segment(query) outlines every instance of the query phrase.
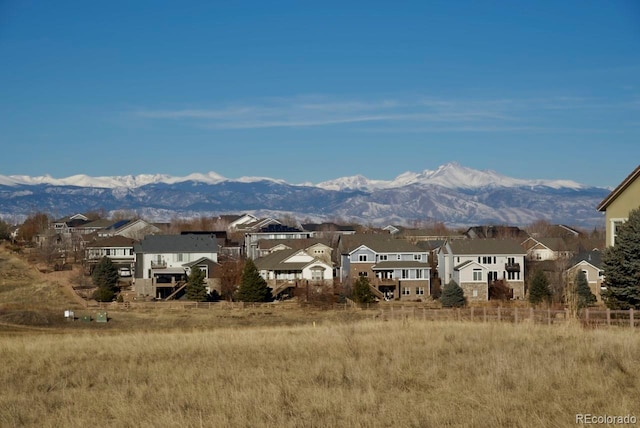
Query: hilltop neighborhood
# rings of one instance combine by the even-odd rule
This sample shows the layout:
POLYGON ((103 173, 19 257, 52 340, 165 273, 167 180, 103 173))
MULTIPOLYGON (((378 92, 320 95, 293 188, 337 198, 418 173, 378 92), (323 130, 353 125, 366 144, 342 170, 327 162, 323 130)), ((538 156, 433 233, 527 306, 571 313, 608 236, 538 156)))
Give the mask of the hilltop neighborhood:
POLYGON ((143 300, 165 300, 184 299, 187 279, 195 268, 203 272, 208 295, 231 299, 239 278, 228 273, 232 266, 250 259, 270 289, 273 299, 308 298, 317 294, 336 299, 348 298, 351 287, 365 277, 371 293, 379 301, 425 302, 437 299, 445 285, 453 281, 463 290, 466 301, 470 303, 494 300, 526 300, 533 271, 543 271, 549 281, 553 300, 563 302, 567 284, 574 282, 578 272, 584 274, 596 302, 602 302, 602 292, 605 287, 601 254, 604 248, 616 245, 616 231, 640 201, 640 167, 638 167, 605 198, 595 209, 605 213, 605 231, 583 231, 561 224, 551 224, 540 221, 526 228, 503 225, 479 225, 456 231, 449 230, 441 224, 430 224, 423 227, 409 227, 393 224, 378 228, 354 224, 300 222, 290 216, 283 218, 261 218, 249 213, 219 215, 196 224, 184 221, 180 224, 149 222, 135 216, 122 216, 112 219, 92 213, 80 213, 56 219, 40 219, 38 229, 25 241, 27 222, 11 231, 12 241, 30 247, 55 269, 66 269, 74 265, 81 266, 85 275, 90 275, 101 260, 107 257, 119 270, 122 299, 143 300))

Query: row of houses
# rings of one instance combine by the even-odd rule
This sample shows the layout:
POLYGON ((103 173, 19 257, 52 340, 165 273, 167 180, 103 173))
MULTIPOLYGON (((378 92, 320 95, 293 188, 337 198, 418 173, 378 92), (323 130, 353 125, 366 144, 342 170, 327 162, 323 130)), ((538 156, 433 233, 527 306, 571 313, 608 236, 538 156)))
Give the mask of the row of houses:
MULTIPOLYGON (((567 246, 566 239, 579 236, 580 232, 563 225, 557 225, 558 233, 553 236, 530 236, 517 227, 497 226, 474 227, 459 236, 434 236, 432 232, 389 225, 378 233, 357 233, 356 227, 328 223, 318 224, 286 225, 273 218, 259 218, 249 214, 220 217, 227 226, 225 231, 184 232, 180 235, 162 234, 162 228, 139 219, 97 223, 77 215, 54 222, 52 228, 58 235, 92 237, 83 239, 87 264, 91 265, 104 256, 111 258, 115 264, 132 268, 135 290, 142 296, 166 298, 174 293, 195 265, 205 271, 210 288, 216 289, 220 270, 219 257, 249 258, 254 260, 261 274, 277 295, 286 293, 302 284, 328 288, 336 283, 350 284, 360 277, 367 277, 376 295, 382 299, 419 300, 428 298, 434 291, 434 283, 445 284, 453 280, 462 287, 469 301, 487 301, 490 296, 490 286, 498 281, 508 286, 514 299, 525 299, 526 267, 533 264, 561 260, 565 277, 573 278, 579 270, 585 273, 593 293, 599 298, 603 279, 600 252, 592 247, 581 253, 567 246), (230 234, 243 237, 242 242, 229 239, 230 234)), ((615 244, 615 232, 630 210, 638 206, 640 199, 640 166, 622 182, 597 208, 606 212, 608 245, 615 244)))

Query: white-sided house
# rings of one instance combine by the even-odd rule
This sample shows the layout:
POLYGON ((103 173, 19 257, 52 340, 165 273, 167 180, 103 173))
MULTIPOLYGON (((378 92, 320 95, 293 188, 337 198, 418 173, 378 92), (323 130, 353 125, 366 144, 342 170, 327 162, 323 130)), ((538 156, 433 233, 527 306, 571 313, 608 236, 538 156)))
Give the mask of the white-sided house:
POLYGON ((525 251, 517 241, 496 239, 459 239, 447 241, 438 251, 438 270, 443 286, 453 279, 464 289, 465 295, 469 301, 485 301, 489 299, 488 287, 493 281, 502 280, 513 290, 513 299, 524 299, 525 291, 524 283, 525 275, 525 251), (460 280, 466 282, 457 282, 456 277, 460 280))
POLYGON ((91 272, 93 267, 104 257, 109 258, 115 266, 132 269, 134 265, 135 259, 134 248, 135 240, 121 236, 111 237, 100 239, 85 244, 85 260, 91 272))
POLYGON ((561 238, 536 238, 530 237, 521 244, 527 255, 527 259, 533 261, 541 261, 565 259, 570 258, 572 254, 568 249, 565 241, 561 238))
POLYGON ((255 260, 255 264, 261 275, 272 289, 272 293, 274 297, 291 289, 309 285, 317 287, 331 287, 333 284, 333 266, 325 260, 315 257, 304 250, 290 249, 283 249, 269 254, 255 260))
POLYGON ((276 251, 293 249, 304 250, 308 253, 331 264, 333 248, 329 245, 331 240, 323 238, 308 238, 306 239, 275 239, 273 240, 265 239, 258 241, 258 253, 259 257, 263 257, 276 251))
POLYGON ((214 235, 150 235, 134 246, 135 260, 134 283, 134 289, 140 296, 149 296, 163 299, 171 295, 183 284, 195 262, 200 269, 205 271, 205 279, 209 287, 208 280, 214 277, 213 266, 217 263, 218 241, 214 235))
POLYGON ((245 248, 247 257, 253 260, 259 257, 259 253, 258 249, 259 241, 266 239, 269 240, 281 240, 302 239, 306 239, 310 238, 310 232, 304 231, 298 228, 292 227, 278 223, 274 223, 254 231, 245 233, 245 248))
POLYGON ((404 240, 391 238, 384 235, 353 235, 345 238, 341 259, 341 278, 343 282, 353 283, 361 276, 367 277, 377 297, 383 299, 420 300, 430 296, 430 267, 428 257, 428 252, 404 240))

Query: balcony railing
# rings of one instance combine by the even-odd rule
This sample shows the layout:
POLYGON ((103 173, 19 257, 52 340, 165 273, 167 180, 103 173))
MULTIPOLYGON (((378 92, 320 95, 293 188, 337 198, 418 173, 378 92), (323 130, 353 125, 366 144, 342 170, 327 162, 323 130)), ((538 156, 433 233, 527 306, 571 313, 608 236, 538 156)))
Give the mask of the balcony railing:
POLYGON ((518 263, 508 263, 506 264, 505 265, 505 270, 508 272, 520 272, 520 264, 518 263))

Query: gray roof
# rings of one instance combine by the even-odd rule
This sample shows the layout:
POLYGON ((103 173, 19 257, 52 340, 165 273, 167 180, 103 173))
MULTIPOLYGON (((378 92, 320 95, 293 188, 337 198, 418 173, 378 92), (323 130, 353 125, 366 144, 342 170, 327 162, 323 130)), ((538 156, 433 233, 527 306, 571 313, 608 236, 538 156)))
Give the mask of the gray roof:
POLYGON ((378 253, 396 253, 400 252, 417 253, 423 253, 425 251, 405 240, 392 238, 387 235, 361 234, 344 236, 343 239, 345 253, 350 253, 356 249, 363 245, 378 253))
POLYGON ((385 270, 396 269, 413 268, 417 268, 430 269, 430 264, 412 260, 410 261, 386 261, 380 262, 373 266, 371 270, 385 270))
POLYGON ((270 249, 275 247, 279 245, 284 245, 290 248, 295 249, 305 249, 310 247, 319 243, 329 247, 331 242, 329 239, 319 238, 306 238, 302 239, 263 239, 258 241, 258 247, 261 249, 270 249))
POLYGON ((106 238, 97 240, 93 242, 86 244, 87 249, 88 248, 125 247, 129 248, 129 247, 133 248, 136 241, 133 239, 118 235, 106 238))
POLYGON ((134 246, 135 253, 218 253, 218 242, 215 236, 205 235, 148 235, 138 244, 134 246))
POLYGON ((597 250, 585 252, 580 253, 574 257, 571 261, 573 266, 583 261, 585 261, 598 268, 601 269, 604 267, 602 260, 602 255, 601 251, 597 250))
POLYGON ((454 255, 511 255, 525 255, 526 252, 518 242, 514 240, 488 239, 460 239, 450 241, 449 244, 454 255))

